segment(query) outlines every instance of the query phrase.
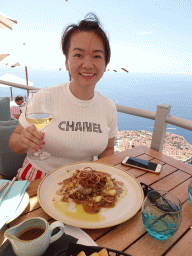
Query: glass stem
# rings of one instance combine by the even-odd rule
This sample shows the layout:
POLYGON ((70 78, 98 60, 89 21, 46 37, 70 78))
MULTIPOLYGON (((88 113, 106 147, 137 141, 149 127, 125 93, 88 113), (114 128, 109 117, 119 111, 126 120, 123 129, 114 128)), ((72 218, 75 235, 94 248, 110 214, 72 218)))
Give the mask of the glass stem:
POLYGON ((37 151, 34 155, 38 156, 42 156, 43 154, 42 150, 40 149, 39 148, 38 153, 37 151))

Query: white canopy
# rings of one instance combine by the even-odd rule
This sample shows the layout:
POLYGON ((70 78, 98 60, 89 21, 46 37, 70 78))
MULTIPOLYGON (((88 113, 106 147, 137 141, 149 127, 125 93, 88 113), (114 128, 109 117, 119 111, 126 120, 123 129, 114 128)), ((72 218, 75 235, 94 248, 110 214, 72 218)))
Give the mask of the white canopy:
POLYGON ((33 92, 35 92, 41 88, 38 88, 34 87, 34 83, 30 82, 27 83, 30 85, 26 85, 26 80, 22 78, 21 78, 9 73, 6 74, 0 77, 0 87, 4 87, 9 86, 10 88, 11 95, 11 99, 13 99, 12 88, 13 87, 14 87, 27 90, 27 94, 29 97, 29 91, 33 92))
POLYGON ((0 28, 8 28, 12 30, 13 25, 18 23, 16 22, 18 21, 10 19, 1 15, 0 16, 0 28))
POLYGON ((1 61, 8 56, 10 55, 8 54, 0 54, 0 61, 1 61))
POLYGON ((26 80, 22 78, 21 78, 9 73, 6 74, 0 77, 0 87, 7 87, 5 86, 15 87, 23 89, 35 90, 35 89, 39 90, 39 88, 35 88, 33 82, 28 82, 28 85, 26 85, 26 80))

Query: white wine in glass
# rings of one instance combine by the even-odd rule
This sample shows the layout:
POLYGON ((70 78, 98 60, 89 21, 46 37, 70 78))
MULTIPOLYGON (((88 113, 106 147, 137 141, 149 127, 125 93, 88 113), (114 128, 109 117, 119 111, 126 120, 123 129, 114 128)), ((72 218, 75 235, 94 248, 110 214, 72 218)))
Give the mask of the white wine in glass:
MULTIPOLYGON (((32 97, 29 100, 26 108, 25 115, 26 119, 30 124, 35 126, 36 127, 38 131, 40 131, 51 122, 53 118, 51 112, 52 108, 51 107, 51 96, 49 91, 42 91, 44 90, 40 91, 32 97)), ((37 153, 29 152, 28 153, 28 157, 32 159, 43 160, 44 160, 50 157, 50 154, 46 152, 42 152, 40 149, 37 153)))
POLYGON ((52 120, 53 119, 51 114, 47 113, 31 113, 26 116, 26 120, 32 125, 33 125, 38 129, 36 130, 41 130, 51 122, 52 120))

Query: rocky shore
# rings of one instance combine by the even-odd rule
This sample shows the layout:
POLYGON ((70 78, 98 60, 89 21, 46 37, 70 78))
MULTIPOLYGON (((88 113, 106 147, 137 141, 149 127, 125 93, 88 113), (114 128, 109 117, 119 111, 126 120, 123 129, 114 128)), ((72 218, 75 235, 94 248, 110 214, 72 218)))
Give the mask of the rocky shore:
MULTIPOLYGON (((169 156, 186 163, 191 164, 192 164, 192 145, 185 140, 182 136, 167 132, 166 137, 164 142, 163 153, 169 156)), ((126 130, 128 131, 119 131, 115 143, 115 152, 123 151, 130 148, 142 145, 149 147, 150 147, 152 138, 152 132, 147 131, 143 130, 136 131, 132 131, 126 130)))

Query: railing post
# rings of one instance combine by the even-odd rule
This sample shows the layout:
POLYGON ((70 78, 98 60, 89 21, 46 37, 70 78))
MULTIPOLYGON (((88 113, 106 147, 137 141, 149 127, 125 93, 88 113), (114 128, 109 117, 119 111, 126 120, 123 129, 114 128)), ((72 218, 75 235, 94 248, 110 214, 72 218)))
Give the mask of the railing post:
POLYGON ((159 104, 161 105, 157 105, 157 110, 156 115, 153 132, 152 137, 151 148, 159 152, 162 152, 163 148, 164 141, 166 133, 167 125, 166 118, 167 116, 170 112, 171 106, 166 104, 159 104))

